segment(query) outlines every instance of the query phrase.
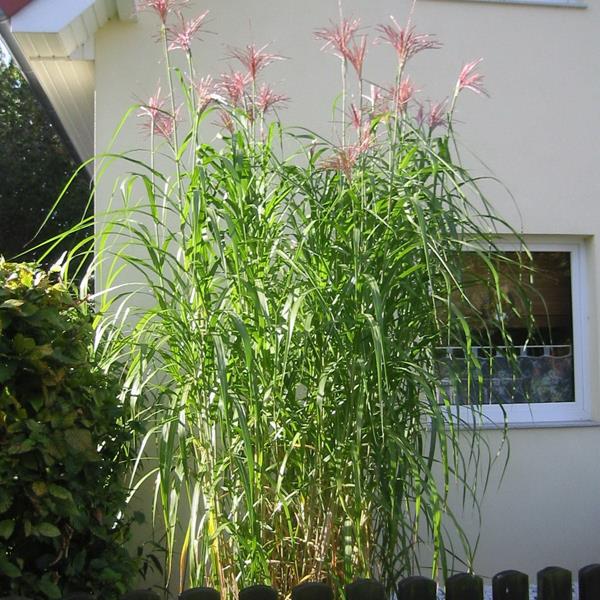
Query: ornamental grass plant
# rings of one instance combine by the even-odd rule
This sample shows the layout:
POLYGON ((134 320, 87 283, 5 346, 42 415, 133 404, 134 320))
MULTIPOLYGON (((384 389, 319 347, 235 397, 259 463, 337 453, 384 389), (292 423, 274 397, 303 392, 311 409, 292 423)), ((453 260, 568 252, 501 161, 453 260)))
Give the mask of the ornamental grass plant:
POLYGON ((453 406, 439 374, 438 347, 462 346, 471 379, 481 375, 472 345, 498 335, 511 346, 503 322, 516 309, 499 284, 494 232, 508 226, 495 216, 473 177, 460 165, 455 147, 452 115, 462 92, 485 93, 477 61, 464 66, 448 99, 427 105, 419 103, 408 71, 413 55, 440 47, 437 39, 393 20, 370 31, 346 17, 314 33, 324 51, 333 53, 341 65, 342 92, 335 104, 339 138, 332 142, 308 130, 283 126, 278 111, 288 100, 263 81, 265 69, 280 58, 264 45, 230 50, 231 70, 216 78, 203 74, 192 53, 191 40, 203 30, 206 13, 189 20, 177 13, 184 3, 166 0, 144 0, 140 6, 156 14, 167 67, 161 91, 135 109, 148 134, 149 150, 102 156, 99 171, 116 162, 126 174, 114 185, 113 209, 99 216, 95 242, 98 315, 95 329, 105 365, 127 362, 126 389, 135 418, 146 424, 131 478, 132 490, 152 488, 155 525, 165 536, 166 572, 182 588, 211 584, 228 595, 254 583, 271 583, 287 596, 292 586, 307 580, 327 579, 337 585, 357 577, 379 577, 391 592, 400 576, 424 567, 445 570, 453 556, 471 562, 474 550, 447 502, 453 480, 476 505, 478 480, 468 473, 488 473, 485 443, 476 429, 477 411, 453 406), (463 274, 464 253, 476 253, 486 268, 491 310, 484 316, 469 302, 463 274), (366 59, 373 40, 397 56, 397 69, 386 86, 368 84, 366 59), (187 69, 171 67, 172 53, 184 53, 187 69), (422 548, 430 548, 431 560, 424 566, 422 548))

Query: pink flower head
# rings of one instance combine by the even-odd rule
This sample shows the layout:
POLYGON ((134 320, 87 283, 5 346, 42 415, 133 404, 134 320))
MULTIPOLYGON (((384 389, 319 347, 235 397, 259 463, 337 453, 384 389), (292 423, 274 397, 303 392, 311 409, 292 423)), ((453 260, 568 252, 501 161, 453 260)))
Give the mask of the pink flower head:
POLYGON ((482 83, 484 77, 479 73, 474 72, 482 60, 481 58, 464 65, 459 75, 457 83, 457 93, 464 89, 468 89, 478 94, 489 96, 482 83))
POLYGON ((320 163, 320 167, 325 170, 333 170, 341 172, 349 179, 351 179, 353 168, 359 157, 367 151, 372 144, 372 139, 370 135, 365 135, 358 143, 352 144, 344 148, 336 148, 334 156, 324 160, 320 163))
POLYGON ((365 97, 370 105, 370 112, 371 118, 376 118, 381 117, 389 113, 389 108, 388 99, 384 93, 383 89, 381 87, 371 84, 370 95, 365 97))
POLYGON ((189 0, 137 0, 137 6, 138 10, 150 10, 156 13, 163 24, 165 25, 169 14, 175 10, 188 4, 189 0))
POLYGON ((347 147, 351 157, 353 152, 355 152, 357 148, 361 148, 359 154, 371 146, 372 140, 371 123, 369 119, 364 118, 363 110, 354 104, 351 104, 349 112, 350 122, 357 134, 358 140, 358 145, 347 147))
POLYGON ((209 105, 211 101, 217 99, 217 89, 212 77, 209 75, 195 82, 192 83, 196 95, 197 105, 197 109, 200 113, 209 105))
POLYGON ((427 124, 431 133, 431 131, 438 127, 446 124, 447 120, 446 99, 437 103, 433 103, 429 102, 429 107, 426 114, 423 105, 420 105, 416 118, 419 125, 427 124))
POLYGON ((168 49, 171 50, 180 49, 189 52, 191 47, 191 43, 194 38, 201 29, 209 11, 206 11, 194 19, 186 22, 181 13, 178 13, 179 23, 175 26, 167 27, 167 38, 169 42, 168 49))
POLYGON ((226 129, 231 133, 233 133, 235 128, 233 119, 231 115, 228 111, 224 110, 220 110, 219 115, 220 123, 217 124, 226 129))
POLYGON ((256 44, 251 44, 242 49, 230 49, 230 56, 238 60, 247 70, 252 81, 256 81, 257 75, 261 70, 273 62, 279 60, 284 60, 284 58, 276 54, 265 52, 267 45, 257 49, 256 44))
POLYGON ((247 73, 246 74, 236 71, 231 71, 230 73, 222 74, 219 84, 219 87, 233 106, 239 106, 244 97, 246 86, 251 82, 251 75, 247 73))
POLYGON ((417 34, 413 26, 408 25, 404 28, 400 27, 394 17, 390 17, 394 25, 379 25, 377 28, 380 33, 379 40, 392 46, 396 51, 400 65, 402 66, 413 56, 419 52, 428 49, 438 49, 442 45, 429 34, 417 34))
POLYGON ((284 95, 276 94, 268 85, 263 83, 257 95, 256 103, 258 109, 263 115, 275 105, 285 103, 290 99, 284 95))
POLYGON ((343 59, 349 59, 347 55, 349 48, 355 34, 358 30, 360 25, 360 21, 356 19, 352 20, 342 19, 339 24, 333 24, 328 28, 319 29, 314 32, 314 37, 325 42, 321 49, 322 50, 331 48, 335 55, 343 59))
POLYGON ((401 81, 399 85, 395 86, 391 89, 391 98, 394 106, 397 111, 402 113, 406 112, 409 102, 413 97, 416 91, 408 76, 401 81))
POLYGON ((344 56, 352 65, 358 77, 361 78, 366 53, 367 43, 367 36, 361 36, 359 41, 353 41, 352 44, 347 47, 345 51, 344 56))
POLYGON ((150 97, 146 104, 141 105, 137 116, 146 119, 142 126, 145 129, 149 130, 153 135, 157 135, 165 138, 170 139, 174 131, 177 119, 177 114, 173 115, 164 109, 165 101, 161 96, 161 90, 160 86, 154 96, 150 97))
POLYGON ((354 104, 351 104, 350 109, 349 118, 350 116, 350 122, 354 128, 358 131, 360 131, 362 127, 362 113, 361 109, 354 104))

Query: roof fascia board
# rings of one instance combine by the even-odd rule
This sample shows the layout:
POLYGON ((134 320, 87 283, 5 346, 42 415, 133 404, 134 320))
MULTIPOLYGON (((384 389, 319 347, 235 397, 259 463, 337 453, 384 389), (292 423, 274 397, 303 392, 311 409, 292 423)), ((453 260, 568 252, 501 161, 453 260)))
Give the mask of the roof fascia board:
POLYGON ((28 82, 35 96, 47 112, 52 123, 73 157, 78 163, 82 162, 82 157, 73 143, 55 109, 34 72, 27 58, 22 51, 17 41, 12 33, 9 19, 5 13, 0 8, 0 33, 13 58, 20 68, 25 78, 28 82))
POLYGON ((108 19, 116 15, 115 0, 62 0, 60 10, 56 10, 55 0, 36 0, 11 19, 11 29, 16 38, 23 41, 25 51, 30 59, 37 58, 66 58, 75 54, 91 40, 98 29, 104 25, 108 19))
POLYGON ((13 33, 59 33, 67 27, 95 3, 95 0, 62 0, 58 2, 54 0, 36 0, 27 5, 11 18, 11 26, 13 33))
POLYGON ((2 11, 6 17, 11 17, 21 10, 25 6, 32 0, 0 0, 0 11, 2 11))
POLYGON ((135 0, 60 0, 35 0, 28 4, 10 20, 11 31, 19 41, 28 59, 44 58, 48 59, 78 57, 83 52, 87 60, 93 60, 94 56, 89 50, 93 47, 93 39, 96 31, 104 25, 107 20, 116 16, 122 20, 135 21, 137 17, 135 0))
MULTIPOLYGON (((118 18, 123 21, 137 21, 136 0, 0 0, 0 32, 16 62, 38 98, 47 111, 57 130, 78 162, 93 150, 88 148, 88 142, 76 135, 72 138, 67 132, 73 130, 73 125, 64 111, 68 109, 53 94, 52 80, 55 74, 68 78, 73 76, 67 67, 79 63, 79 69, 83 69, 83 62, 93 66, 95 33, 111 18, 118 18), (53 75, 47 75, 51 66, 53 75), (60 61, 66 61, 63 68, 60 61)), ((81 89, 69 90, 79 98, 93 98, 94 85, 88 78, 83 80, 81 89)), ((89 130, 93 132, 93 109, 89 121, 89 130)), ((86 169, 91 172, 92 166, 89 162, 86 169)), ((82 130, 79 123, 76 131, 82 130)))

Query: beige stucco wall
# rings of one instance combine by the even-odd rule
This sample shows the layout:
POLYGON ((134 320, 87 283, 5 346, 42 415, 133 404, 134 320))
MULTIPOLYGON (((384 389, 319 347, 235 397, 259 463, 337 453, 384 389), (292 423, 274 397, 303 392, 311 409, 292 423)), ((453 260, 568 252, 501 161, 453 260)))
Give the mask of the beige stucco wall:
MULTIPOLYGON (((600 251, 595 241, 600 233, 600 181, 597 164, 600 153, 600 78, 597 71, 600 52, 600 10, 594 2, 586 9, 432 0, 419 0, 414 20, 420 31, 436 33, 445 46, 443 51, 422 53, 411 68, 423 98, 438 99, 449 93, 462 63, 481 56, 491 99, 465 95, 457 116, 463 123, 457 128, 462 142, 507 186, 518 204, 517 212, 509 196, 497 185, 488 189, 499 211, 526 234, 568 234, 588 237, 587 293, 590 307, 589 389, 593 417, 600 419, 597 348, 599 333, 595 307, 600 296, 595 273, 600 263, 600 251)), ((483 502, 483 526, 476 563, 476 570, 487 576, 506 568, 519 568, 533 575, 540 567, 557 563, 572 569, 600 560, 600 427, 541 428, 511 430, 510 464, 500 485, 498 468, 483 502)), ((337 16, 335 0, 195 0, 195 7, 212 11, 209 28, 219 35, 208 35, 197 51, 199 71, 219 74, 227 69, 222 59, 226 45, 273 42, 273 49, 291 59, 270 68, 270 80, 294 100, 285 114, 286 122, 297 123, 328 133, 331 101, 338 91, 337 61, 320 53, 311 31, 337 16)), ((133 101, 153 94, 161 73, 159 47, 151 40, 156 20, 144 13, 138 23, 108 23, 96 37, 96 150, 103 151, 124 111, 133 101)), ((362 16, 366 26, 385 21, 390 13, 404 19, 408 9, 406 0, 345 0, 346 15, 362 16)), ((380 46, 373 48, 367 77, 384 82, 393 79, 392 51, 380 46)), ((123 148, 140 146, 140 130, 133 124, 126 127, 118 145, 123 148)), ((100 209, 108 196, 109 181, 101 182, 98 199, 100 209)), ((464 158, 480 173, 488 173, 467 151, 464 158)), ((499 432, 488 432, 492 447, 498 443, 499 432)), ((464 522, 475 532, 475 523, 466 512, 464 522)))

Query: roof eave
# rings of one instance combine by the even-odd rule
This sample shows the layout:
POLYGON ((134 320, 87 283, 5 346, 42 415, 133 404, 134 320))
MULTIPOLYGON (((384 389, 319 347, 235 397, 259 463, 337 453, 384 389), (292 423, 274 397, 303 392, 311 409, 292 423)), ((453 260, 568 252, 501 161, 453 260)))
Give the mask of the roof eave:
POLYGON ((133 22, 138 17, 134 0, 65 0, 58 3, 54 0, 0 0, 0 8, 11 8, 12 18, 5 9, 2 14, 0 33, 38 98, 49 114, 58 131, 65 140, 77 160, 88 160, 94 153, 94 101, 95 85, 94 48, 95 34, 111 18, 133 22))
POLYGON ((84 158, 73 143, 53 105, 50 101, 47 94, 31 66, 30 62, 22 51, 10 28, 10 20, 8 15, 0 8, 0 33, 11 55, 15 62, 19 67, 34 94, 47 113, 51 122, 75 161, 79 163, 83 162, 84 158))

